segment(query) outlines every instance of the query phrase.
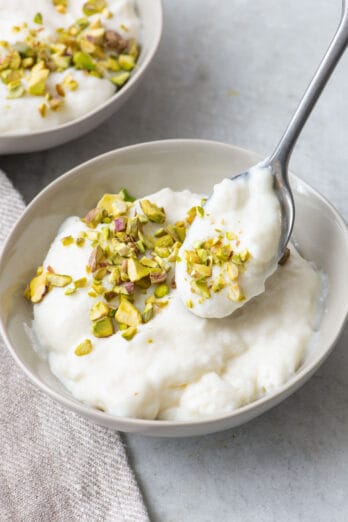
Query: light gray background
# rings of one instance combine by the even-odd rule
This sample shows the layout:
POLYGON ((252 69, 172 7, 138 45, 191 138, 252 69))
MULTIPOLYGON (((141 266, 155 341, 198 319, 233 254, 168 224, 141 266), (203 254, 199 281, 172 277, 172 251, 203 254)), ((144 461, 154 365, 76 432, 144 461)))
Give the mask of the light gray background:
MULTIPOLYGON (((47 152, 0 158, 0 164, 28 202, 44 186, 73 166, 103 152, 128 144, 162 138, 191 137, 212 139, 234 143, 266 154, 271 151, 329 42, 339 18, 341 0, 164 0, 165 28, 159 53, 148 76, 136 94, 116 115, 90 134, 78 140, 47 152)), ((166 440, 127 436, 130 454, 154 521, 169 522, 262 521, 344 522, 348 520, 348 425, 347 350, 348 332, 347 327, 333 354, 311 381, 287 401, 261 417, 240 428, 203 438, 166 440)), ((342 60, 304 132, 294 154, 291 166, 294 171, 324 194, 348 218, 348 184, 347 180, 348 140, 348 55, 342 60)))

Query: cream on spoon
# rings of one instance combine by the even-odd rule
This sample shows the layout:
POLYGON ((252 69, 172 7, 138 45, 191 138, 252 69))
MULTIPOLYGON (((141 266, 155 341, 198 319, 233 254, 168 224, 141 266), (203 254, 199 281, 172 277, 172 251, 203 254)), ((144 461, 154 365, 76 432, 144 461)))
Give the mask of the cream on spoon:
POLYGON ((293 228, 295 211, 293 198, 288 177, 288 164, 293 148, 302 129, 327 82, 348 44, 348 8, 346 0, 342 1, 342 17, 336 33, 321 63, 273 154, 254 167, 230 179, 226 179, 214 187, 213 193, 207 201, 205 208, 197 208, 196 216, 179 253, 179 261, 176 267, 176 284, 183 303, 196 315, 209 318, 218 318, 227 316, 242 306, 253 297, 263 292, 265 281, 276 268, 278 260, 283 256, 293 228))

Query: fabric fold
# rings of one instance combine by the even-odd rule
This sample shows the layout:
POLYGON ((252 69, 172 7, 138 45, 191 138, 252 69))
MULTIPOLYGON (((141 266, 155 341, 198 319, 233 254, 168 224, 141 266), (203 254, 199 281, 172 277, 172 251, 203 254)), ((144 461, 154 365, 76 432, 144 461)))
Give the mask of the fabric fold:
MULTIPOLYGON (((148 522, 149 518, 133 472, 128 463, 125 447, 118 433, 93 424, 72 412, 66 410, 31 385, 14 363, 2 339, 0 339, 0 484, 0 521, 20 522, 81 522, 148 522)), ((5 175, 0 171, 0 249, 14 223, 24 208, 24 202, 5 175)))

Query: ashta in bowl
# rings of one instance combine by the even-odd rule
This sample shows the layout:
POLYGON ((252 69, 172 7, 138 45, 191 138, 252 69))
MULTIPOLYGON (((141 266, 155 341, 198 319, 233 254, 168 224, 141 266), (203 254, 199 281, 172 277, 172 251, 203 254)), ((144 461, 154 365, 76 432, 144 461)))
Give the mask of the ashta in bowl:
MULTIPOLYGON (((39 357, 32 333, 32 306, 23 299, 23 289, 45 257, 49 247, 63 221, 69 216, 77 215, 84 216, 96 203, 96 199, 106 193, 115 193, 124 186, 136 197, 140 198, 166 187, 179 191, 187 189, 199 194, 209 193, 212 185, 256 162, 256 154, 230 146, 211 142, 174 140, 166 142, 157 142, 130 147, 109 153, 78 167, 49 186, 31 203, 9 238, 2 253, 0 286, 2 327, 9 347, 16 360, 35 383, 60 402, 97 422, 117 429, 155 435, 176 436, 203 434, 235 426, 255 417, 289 395, 308 379, 329 353, 343 325, 347 310, 346 296, 347 284, 345 269, 339 261, 347 255, 347 232, 345 224, 332 207, 320 195, 292 175, 292 184, 295 194, 297 214, 294 236, 296 246, 302 256, 313 263, 317 269, 326 275, 327 291, 319 323, 315 327, 315 332, 304 353, 300 363, 286 381, 249 404, 235 409, 227 414, 211 412, 204 418, 169 417, 165 420, 155 420, 132 418, 110 414, 77 401, 52 373, 46 361, 39 357), (323 245, 323 236, 329 244, 323 245)), ((192 352, 187 344, 187 366, 192 352)), ((214 351, 213 341, 209 339, 209 349, 214 351)), ((172 342, 168 342, 168 350, 175 349, 172 342)), ((52 290, 51 296, 63 289, 52 290)), ((128 349, 132 350, 132 340, 128 343, 128 349)), ((130 377, 127 384, 132 387, 130 377)), ((284 335, 292 335, 288 330, 284 335)))
POLYGON ((0 124, 0 153, 28 152, 51 147, 68 141, 89 131, 118 109, 134 90, 148 67, 158 47, 162 29, 162 13, 160 0, 149 2, 130 0, 101 0, 68 2, 64 0, 40 0, 34 3, 18 0, 0 7, 0 105, 2 117, 0 124))

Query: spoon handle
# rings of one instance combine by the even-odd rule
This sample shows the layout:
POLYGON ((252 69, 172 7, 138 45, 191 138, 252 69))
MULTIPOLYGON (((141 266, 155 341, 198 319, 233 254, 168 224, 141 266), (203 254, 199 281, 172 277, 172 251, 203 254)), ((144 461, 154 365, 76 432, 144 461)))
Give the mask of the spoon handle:
POLYGON ((310 114, 339 60, 343 54, 348 44, 348 5, 347 0, 343 0, 342 5, 342 13, 340 23, 332 41, 328 49, 317 70, 286 129, 281 139, 271 157, 269 158, 268 163, 272 163, 276 162, 283 167, 282 172, 287 173, 287 166, 294 146, 310 114))

